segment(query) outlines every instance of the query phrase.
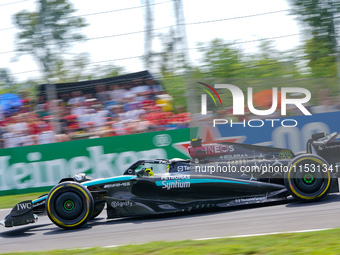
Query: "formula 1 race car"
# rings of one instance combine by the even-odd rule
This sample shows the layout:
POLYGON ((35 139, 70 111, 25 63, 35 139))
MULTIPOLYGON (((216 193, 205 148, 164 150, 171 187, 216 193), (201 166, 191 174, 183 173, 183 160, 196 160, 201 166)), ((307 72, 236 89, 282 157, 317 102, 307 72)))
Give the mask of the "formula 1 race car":
POLYGON ((231 143, 209 144, 202 144, 200 139, 193 139, 189 148, 191 160, 171 159, 139 160, 131 165, 122 176, 100 179, 92 179, 82 174, 78 174, 71 178, 64 178, 48 193, 33 201, 29 200, 18 203, 6 217, 0 223, 6 227, 22 225, 36 222, 39 214, 46 213, 52 222, 61 228, 70 229, 77 228, 99 215, 106 205, 108 219, 113 218, 181 212, 205 208, 221 208, 239 205, 284 200, 291 195, 299 200, 308 201, 315 201, 320 199, 331 192, 338 192, 337 168, 340 142, 332 140, 336 139, 337 133, 326 136, 322 133, 313 135, 307 144, 307 153, 295 155, 291 150, 261 146, 231 143), (313 147, 318 155, 312 154, 313 147), (162 173, 153 173, 157 171, 162 173))

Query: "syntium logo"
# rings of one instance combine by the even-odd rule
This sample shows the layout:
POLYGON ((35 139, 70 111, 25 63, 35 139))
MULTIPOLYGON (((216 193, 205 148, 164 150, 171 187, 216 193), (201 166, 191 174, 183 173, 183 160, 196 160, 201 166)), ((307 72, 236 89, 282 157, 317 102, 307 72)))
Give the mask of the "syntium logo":
MULTIPOLYGON (((311 115, 311 113, 305 108, 303 104, 308 102, 311 98, 311 94, 309 90, 303 88, 289 87, 282 87, 281 90, 281 115, 286 116, 287 114, 287 105, 294 105, 305 115, 311 115), (288 93, 297 93, 305 96, 302 98, 288 98, 288 93)), ((233 108, 233 115, 244 115, 245 101, 245 97, 241 89, 234 85, 228 84, 215 84, 214 87, 204 83, 199 83, 210 89, 218 98, 221 106, 223 105, 220 96, 215 89, 226 89, 230 91, 232 95, 233 108)), ((278 104, 278 88, 276 87, 272 88, 272 104, 270 108, 261 110, 255 108, 253 102, 253 89, 250 87, 248 87, 247 92, 247 104, 249 111, 255 115, 268 115, 272 114, 276 111, 278 104)), ((201 115, 207 115, 207 95, 208 94, 213 100, 216 107, 217 104, 215 99, 211 92, 206 89, 203 89, 207 94, 202 94, 201 97, 201 115)))

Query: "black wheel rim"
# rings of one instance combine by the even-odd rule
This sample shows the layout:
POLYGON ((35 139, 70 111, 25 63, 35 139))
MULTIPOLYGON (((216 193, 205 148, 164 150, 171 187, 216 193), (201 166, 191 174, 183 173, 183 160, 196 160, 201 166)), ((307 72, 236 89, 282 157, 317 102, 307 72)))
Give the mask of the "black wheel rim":
MULTIPOLYGON (((291 176, 291 183, 295 190, 296 190, 302 195, 308 197, 312 197, 320 195, 324 191, 327 186, 328 181, 329 177, 327 171, 320 165, 319 169, 315 171, 311 171, 311 169, 307 168, 303 168, 298 167, 296 171, 295 170, 291 176)), ((309 164, 313 164, 317 166, 320 164, 308 161, 302 161, 300 165, 309 164)))
POLYGON ((56 194, 55 195, 54 204, 53 202, 51 210, 53 214, 57 219, 66 224, 70 225, 75 224, 86 215, 86 200, 81 192, 74 189, 63 192, 62 191, 56 194))

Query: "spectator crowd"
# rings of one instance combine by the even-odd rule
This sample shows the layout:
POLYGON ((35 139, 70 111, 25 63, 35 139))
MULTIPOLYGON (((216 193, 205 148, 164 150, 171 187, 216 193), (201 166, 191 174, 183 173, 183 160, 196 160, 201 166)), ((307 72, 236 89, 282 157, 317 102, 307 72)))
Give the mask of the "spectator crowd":
MULTIPOLYGON (((179 108, 174 112, 171 96, 163 91, 162 87, 152 79, 138 79, 122 84, 95 84, 95 93, 83 93, 82 87, 71 91, 66 90, 58 91, 58 99, 49 101, 43 93, 38 99, 31 98, 26 95, 21 95, 21 106, 5 107, 0 104, 0 148, 6 148, 59 142, 82 139, 134 134, 152 131, 161 131, 188 127, 190 120, 190 115, 184 108, 179 108)), ((335 111, 340 111, 340 105, 337 97, 332 97, 329 89, 320 89, 316 105, 305 105, 309 111, 313 114, 335 111)), ((214 114, 191 116, 202 125, 211 123, 214 118, 223 118, 229 117, 236 118, 232 121, 247 121, 254 118, 245 106, 245 116, 232 116, 232 108, 226 108, 214 114)), ((295 107, 291 107, 287 109, 289 116, 300 115, 301 111, 295 107)), ((265 118, 280 118, 280 106, 275 112, 265 118)), ((268 103, 267 109, 271 106, 271 102, 268 103)))
POLYGON ((0 111, 1 126, 1 148, 5 148, 58 142, 89 138, 94 138, 133 134, 154 131, 168 130, 188 127, 190 118, 188 113, 179 109, 175 115, 172 103, 172 97, 163 91, 161 86, 152 79, 135 79, 129 83, 123 84, 95 84, 95 93, 83 94, 81 87, 77 90, 60 92, 58 100, 47 101, 45 95, 41 95, 35 100, 26 96, 22 96, 22 106, 0 111))

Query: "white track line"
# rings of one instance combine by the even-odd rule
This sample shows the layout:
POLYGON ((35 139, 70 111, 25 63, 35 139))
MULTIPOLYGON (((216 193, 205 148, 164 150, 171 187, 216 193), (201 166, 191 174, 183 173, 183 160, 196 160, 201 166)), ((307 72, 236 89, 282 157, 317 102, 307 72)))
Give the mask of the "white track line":
POLYGON ((217 237, 205 238, 191 239, 195 241, 208 240, 218 239, 225 238, 239 238, 248 237, 263 236, 272 235, 283 234, 300 233, 311 232, 329 230, 334 228, 324 228, 322 229, 317 229, 301 230, 293 231, 275 232, 264 233, 254 234, 241 235, 229 236, 217 237))
MULTIPOLYGON (((333 228, 324 228, 322 229, 318 229, 300 230, 294 231, 274 232, 265 233, 253 234, 242 235, 228 236, 216 237, 206 238, 190 239, 188 240, 196 241, 211 240, 215 239, 230 238, 235 238, 252 237, 261 236, 274 235, 283 234, 300 233, 311 232, 328 230, 335 229, 333 228)), ((112 248, 124 246, 129 245, 139 245, 148 244, 146 243, 136 243, 134 244, 129 244, 115 245, 101 246, 101 248, 112 248)), ((88 247, 86 248, 80 248, 82 249, 90 249, 95 247, 88 247)), ((70 250, 78 250, 79 248, 74 248, 72 249, 67 249, 70 250)))

